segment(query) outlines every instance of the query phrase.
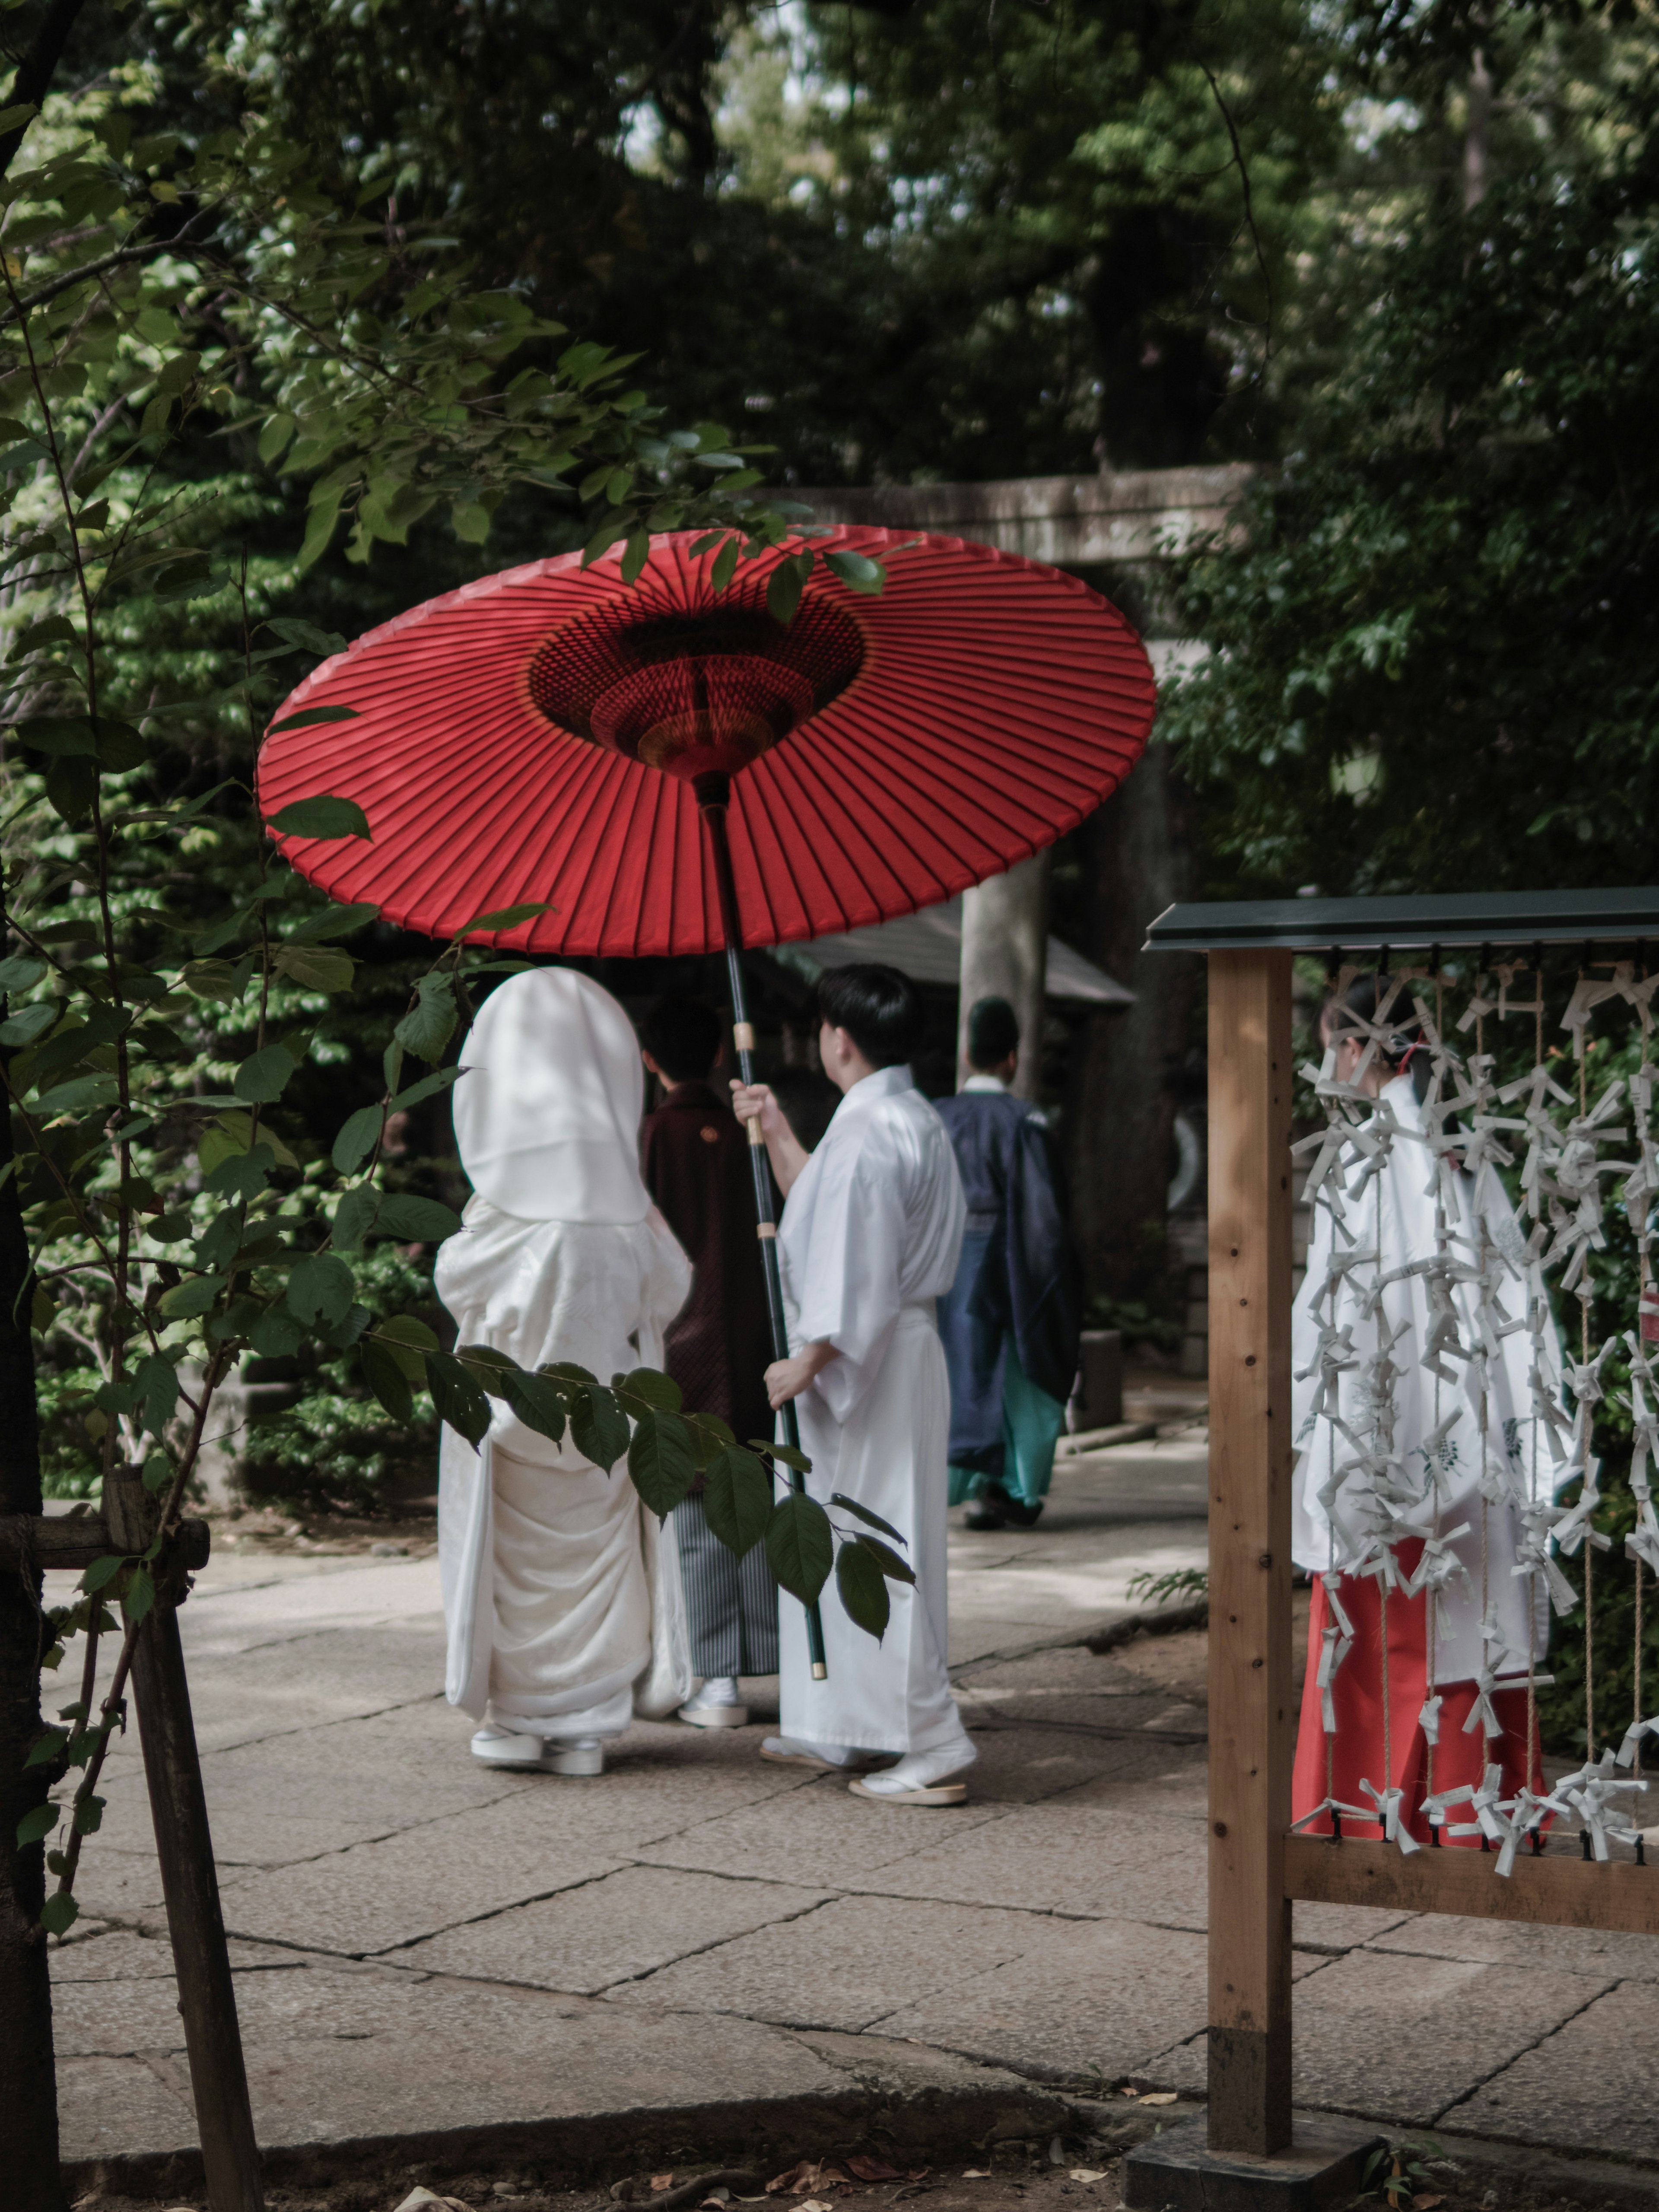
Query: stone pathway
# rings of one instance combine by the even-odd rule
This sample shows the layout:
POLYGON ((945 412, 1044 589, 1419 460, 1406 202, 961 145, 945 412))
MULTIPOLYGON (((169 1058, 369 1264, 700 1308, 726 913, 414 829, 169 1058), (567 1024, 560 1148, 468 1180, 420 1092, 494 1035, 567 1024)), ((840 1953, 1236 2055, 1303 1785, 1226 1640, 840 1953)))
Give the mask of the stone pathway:
MULTIPOLYGON (((1202 1563, 1205 1439, 1194 1431, 1062 1463, 1051 1509, 1034 1532, 952 1538, 952 1660, 981 1759, 962 1810, 887 1808, 757 1759, 760 1734, 636 1725, 599 1781, 506 1775, 474 1765, 465 1720, 444 1705, 435 1561, 216 1558, 182 1615, 258 2130, 271 2149, 684 2116, 969 2095, 1027 2128, 1057 2109, 1035 2083, 1102 2097, 1122 2084, 1202 2094, 1205 2000, 1204 1729, 1200 1670, 1158 1638, 1096 1656, 1082 1640, 1125 1613, 1129 1577, 1202 1563)), ((1659 1942, 1328 1907, 1297 1907, 1297 2101, 1404 2123, 1649 2158, 1645 2053, 1659 2019, 1659 1942)), ((112 1759, 106 1824, 84 1859, 82 1927, 54 1953, 65 2156, 162 2164, 195 2135, 137 1747, 112 1759)))

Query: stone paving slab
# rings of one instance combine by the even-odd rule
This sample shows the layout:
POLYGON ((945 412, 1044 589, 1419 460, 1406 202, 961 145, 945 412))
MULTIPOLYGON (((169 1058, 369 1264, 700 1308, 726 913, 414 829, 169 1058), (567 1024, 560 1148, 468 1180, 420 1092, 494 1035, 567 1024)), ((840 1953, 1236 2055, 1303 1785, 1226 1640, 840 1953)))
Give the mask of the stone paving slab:
POLYGON ((1202 1830, 1164 1817, 1091 1809, 1074 1811, 1047 1804, 1007 1811, 993 1828, 954 1832, 884 1868, 844 1873, 842 1886, 862 1891, 985 1905, 1014 1905, 1036 1912, 1126 1919, 1202 1931, 1206 1923, 1206 1865, 1202 1830))
POLYGON ((912 1992, 918 1997, 967 1979, 1018 1954, 1031 1938, 1032 1915, 923 1901, 862 1897, 840 1899, 805 1917, 757 1931, 680 1962, 613 1992, 617 2002, 735 2014, 788 2026, 860 2029, 892 2011, 895 1993, 912 1992))
POLYGON ((1659 1990, 1645 1977, 1599 1996, 1543 2041, 1442 2115, 1440 2123, 1446 2130, 1498 2136, 1520 2142, 1583 2144, 1607 2154, 1654 2159, 1654 2053, 1659 2040, 1659 1990))
POLYGON ((1480 1920, 1459 1916, 1424 1914, 1409 1918, 1393 1931, 1364 1939, 1382 1951, 1528 1968, 1553 1974, 1569 1973, 1650 1984, 1659 1983, 1659 1936, 1480 1920))
POLYGON ((662 1867, 634 1867, 573 1891, 513 1909, 387 1954, 392 1962, 437 1972, 590 1995, 646 1975, 676 1960, 766 1925, 792 1919, 831 1900, 830 1893, 769 1881, 733 1878, 662 1867))
POLYGON ((252 1874, 232 1875, 221 1884, 223 1911, 228 1931, 248 1938, 358 1955, 388 1950, 460 1923, 619 1870, 623 1859, 582 1844, 570 1845, 549 1824, 526 1817, 529 1802, 514 1799, 301 1863, 252 1874))
MULTIPOLYGON (((640 1847, 638 1856, 647 1863, 766 1877, 834 1887, 843 1885, 851 1865, 873 1873, 926 1850, 938 1834, 938 1825, 922 1814, 874 1806, 853 1796, 838 1778, 823 1775, 798 1792, 787 1792, 691 1825, 658 1842, 640 1847)), ((981 1801, 949 1810, 950 1831, 954 1836, 1008 1816, 1003 1808, 981 1801)))
MULTIPOLYGON (((1322 1968, 1297 1990, 1293 2027, 1293 2094, 1297 2103, 1416 2126, 1434 2125, 1519 2057, 1561 2027, 1611 1986, 1610 1978, 1553 1973, 1360 1949, 1327 1961, 1297 1954, 1298 1961, 1322 1968)), ((1170 2054, 1164 2066, 1168 2087, 1202 2094, 1206 2075, 1202 2038, 1170 2054)), ((1578 2133, 1562 2140, 1598 2148, 1595 2137, 1578 2133)), ((1575 2101, 1582 2069, 1566 2096, 1575 2101)))

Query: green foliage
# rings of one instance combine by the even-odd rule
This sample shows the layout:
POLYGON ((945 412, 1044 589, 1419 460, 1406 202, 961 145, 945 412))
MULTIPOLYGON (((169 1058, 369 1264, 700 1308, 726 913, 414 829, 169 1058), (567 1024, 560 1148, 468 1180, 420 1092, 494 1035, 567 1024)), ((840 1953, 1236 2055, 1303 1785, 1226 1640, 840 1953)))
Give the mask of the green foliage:
POLYGON ((1595 131, 1510 146, 1511 166, 1470 210, 1431 204, 1354 248, 1340 276, 1346 317, 1282 471, 1256 483, 1238 533, 1196 552, 1185 567, 1186 618, 1212 648, 1200 667, 1166 694, 1160 726, 1206 799, 1217 891, 1287 891, 1310 881, 1333 891, 1636 883, 1648 875, 1654 828, 1659 447, 1645 392, 1659 331, 1659 126, 1649 66, 1589 88, 1561 81, 1539 112, 1571 93, 1593 103, 1595 131))

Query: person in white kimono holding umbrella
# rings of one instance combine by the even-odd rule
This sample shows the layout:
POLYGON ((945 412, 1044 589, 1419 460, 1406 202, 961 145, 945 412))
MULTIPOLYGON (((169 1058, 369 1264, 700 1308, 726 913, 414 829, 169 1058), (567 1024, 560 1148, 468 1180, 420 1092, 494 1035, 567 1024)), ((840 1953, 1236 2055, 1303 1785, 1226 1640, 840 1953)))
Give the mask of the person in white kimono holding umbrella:
POLYGON ((823 1614, 828 1679, 812 1679, 801 1606, 781 1595, 781 1735, 763 1745, 763 1757, 809 1768, 851 1771, 854 1792, 887 1802, 951 1805, 966 1796, 960 1776, 977 1758, 951 1693, 947 1668, 946 1500, 950 1395, 934 1304, 955 1280, 965 1223, 965 1203, 953 1150, 939 1114, 915 1087, 907 1062, 920 1039, 921 1008, 913 986, 898 970, 871 964, 831 971, 818 985, 821 1064, 843 1096, 820 1146, 807 1154, 766 1085, 732 1086, 738 1118, 758 1121, 785 1203, 778 1249, 792 1353, 766 1370, 770 1403, 796 1402, 811 1494, 826 1505, 838 1491, 890 1523, 906 1539, 916 1586, 891 1585, 892 1616, 879 1644, 832 1605, 823 1614))
MULTIPOLYGON (((434 1282, 465 1343, 488 1344, 532 1370, 545 1362, 574 1362, 606 1382, 616 1371, 661 1364, 664 1332, 690 1291, 691 1267, 643 1187, 636 1155, 643 1079, 634 1030, 622 1008, 599 986, 569 970, 541 970, 511 977, 486 1001, 465 1043, 453 1115, 462 1163, 474 1187, 459 1232, 441 1248, 434 1282)), ((609 1473, 583 1457, 568 1434, 556 1446, 494 1401, 489 1430, 478 1452, 446 1425, 441 1449, 439 1552, 448 1638, 447 1699, 480 1722, 471 1753, 483 1763, 572 1775, 600 1774, 607 1742, 625 1730, 635 1713, 666 1717, 693 1688, 686 1617, 672 1520, 659 1527, 622 1468, 609 1473)))

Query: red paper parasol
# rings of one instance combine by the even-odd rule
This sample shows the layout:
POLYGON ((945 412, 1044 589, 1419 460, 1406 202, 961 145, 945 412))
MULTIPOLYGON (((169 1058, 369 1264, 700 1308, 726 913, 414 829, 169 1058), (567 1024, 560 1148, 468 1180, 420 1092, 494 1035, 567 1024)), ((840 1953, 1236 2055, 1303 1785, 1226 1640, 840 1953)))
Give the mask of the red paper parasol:
POLYGON ((356 708, 356 720, 287 732, 266 741, 258 769, 264 815, 320 792, 355 799, 370 820, 374 842, 280 840, 293 866, 338 900, 373 902, 400 925, 444 939, 475 915, 544 901, 556 909, 500 939, 530 952, 632 956, 706 953, 724 945, 712 854, 699 832, 692 779, 704 770, 733 772, 729 831, 742 943, 763 946, 860 927, 938 902, 1049 844, 1109 796, 1143 750, 1154 706, 1152 675, 1140 641, 1109 602, 1062 572, 977 544, 846 528, 813 542, 891 561, 880 596, 857 595, 816 564, 787 629, 766 614, 766 580, 784 554, 762 555, 716 597, 689 534, 659 538, 638 582, 624 586, 614 557, 584 571, 575 554, 513 569, 430 601, 361 638, 300 685, 276 720, 327 705, 356 708))
MULTIPOLYGON (((865 927, 940 901, 1048 845, 1110 795, 1144 749, 1155 699, 1141 642, 1109 603, 1062 572, 975 544, 844 528, 812 541, 817 548, 886 559, 888 580, 878 597, 858 594, 816 562, 787 626, 767 612, 767 581, 787 551, 757 557, 718 595, 689 534, 657 538, 637 582, 624 585, 615 557, 584 570, 574 554, 498 574, 415 608, 323 665, 290 696, 258 761, 263 815, 320 794, 354 800, 368 819, 373 842, 278 837, 293 866, 339 901, 372 902, 400 926, 447 939, 476 916, 545 901, 553 910, 492 937, 529 953, 638 956, 727 952, 739 1071, 751 1083, 753 1043, 738 950, 865 927), (292 716, 349 708, 350 718, 282 729, 292 716)), ((788 1351, 765 1153, 750 1152, 775 1358, 788 1351)), ((806 1610, 812 1673, 826 1673, 818 1607, 806 1610)), ((799 1447, 793 1405, 785 1406, 786 1441, 799 1447)))

